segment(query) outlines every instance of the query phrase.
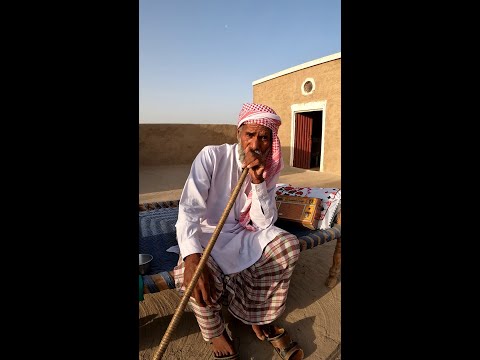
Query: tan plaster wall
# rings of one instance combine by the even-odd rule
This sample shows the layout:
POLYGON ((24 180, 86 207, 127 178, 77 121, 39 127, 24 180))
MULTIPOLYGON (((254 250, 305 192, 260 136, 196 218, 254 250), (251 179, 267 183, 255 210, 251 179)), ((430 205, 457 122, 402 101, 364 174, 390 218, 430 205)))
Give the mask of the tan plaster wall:
POLYGON ((236 133, 236 125, 198 124, 139 124, 139 161, 140 165, 161 165, 184 164, 191 164, 198 153, 205 145, 218 145, 226 143, 232 144, 237 142, 236 133))
POLYGON ((324 152, 323 171, 341 175, 341 72, 341 59, 336 59, 272 79, 253 86, 253 102, 267 105, 273 108, 282 119, 282 124, 279 129, 279 134, 285 163, 288 164, 290 160, 290 155, 292 112, 290 105, 321 101, 326 101, 325 116, 324 152), (302 95, 301 86, 306 78, 313 78, 315 82, 315 91, 308 95, 302 95))

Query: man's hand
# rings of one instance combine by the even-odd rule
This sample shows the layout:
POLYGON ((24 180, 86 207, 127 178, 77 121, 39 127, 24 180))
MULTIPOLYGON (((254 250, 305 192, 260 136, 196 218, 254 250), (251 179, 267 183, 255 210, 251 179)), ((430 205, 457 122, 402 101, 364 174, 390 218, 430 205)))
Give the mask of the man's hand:
POLYGON ((265 167, 265 162, 268 151, 264 154, 261 153, 260 150, 252 150, 248 145, 245 151, 245 157, 244 161, 243 166, 249 168, 249 173, 251 177, 252 183, 258 184, 264 181, 263 174, 265 167))
MULTIPOLYGON (((202 272, 199 277, 191 296, 193 296, 199 306, 204 307, 207 305, 213 305, 212 299, 215 293, 215 287, 213 278, 211 274, 207 265, 205 265, 202 272)), ((200 261, 201 254, 195 253, 188 256, 184 259, 185 264, 184 275, 184 283, 186 289, 191 281, 200 261)))

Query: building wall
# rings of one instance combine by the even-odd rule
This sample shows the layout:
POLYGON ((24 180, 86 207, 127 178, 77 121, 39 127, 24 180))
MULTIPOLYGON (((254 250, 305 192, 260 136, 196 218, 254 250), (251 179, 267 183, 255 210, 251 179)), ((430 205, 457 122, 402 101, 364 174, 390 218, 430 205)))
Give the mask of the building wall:
POLYGON ((283 157, 286 164, 290 161, 292 114, 291 105, 296 104, 303 104, 320 101, 326 101, 325 114, 325 122, 323 171, 340 175, 341 171, 341 88, 341 59, 336 59, 287 74, 253 85, 253 102, 267 105, 273 108, 282 119, 282 124, 279 129, 279 135, 282 146, 283 157), (313 78, 315 83, 315 90, 310 95, 303 95, 301 87, 306 78, 313 78))
POLYGON ((185 164, 191 164, 198 153, 205 145, 218 145, 226 143, 232 144, 237 142, 236 131, 236 125, 198 124, 139 124, 139 161, 140 165, 162 165, 185 164))

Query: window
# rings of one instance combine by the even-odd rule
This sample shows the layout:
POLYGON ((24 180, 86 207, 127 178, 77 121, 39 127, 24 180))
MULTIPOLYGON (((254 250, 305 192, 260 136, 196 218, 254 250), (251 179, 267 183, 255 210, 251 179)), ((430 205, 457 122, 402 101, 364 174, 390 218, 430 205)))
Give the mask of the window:
POLYGON ((315 89, 315 83, 313 78, 306 78, 302 84, 301 90, 303 95, 309 95, 313 93, 315 89))

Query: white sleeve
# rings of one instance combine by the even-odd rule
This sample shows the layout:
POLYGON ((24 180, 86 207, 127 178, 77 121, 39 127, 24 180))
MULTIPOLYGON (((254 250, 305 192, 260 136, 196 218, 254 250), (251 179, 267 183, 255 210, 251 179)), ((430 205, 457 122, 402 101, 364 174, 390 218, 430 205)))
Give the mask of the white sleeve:
POLYGON ((199 237, 200 227, 200 221, 204 218, 206 211, 206 203, 210 186, 213 166, 210 156, 208 156, 208 147, 202 149, 193 162, 190 172, 185 184, 179 203, 179 212, 176 227, 177 239, 181 255, 183 259, 187 256, 194 253, 203 253, 203 248, 200 243, 199 237))
POLYGON ((277 173, 270 183, 270 188, 267 189, 266 180, 259 184, 251 184, 252 190, 252 202, 250 212, 250 217, 254 227, 261 229, 265 229, 274 224, 278 217, 275 198, 276 196, 275 192, 277 183, 279 178, 279 173, 277 173))

